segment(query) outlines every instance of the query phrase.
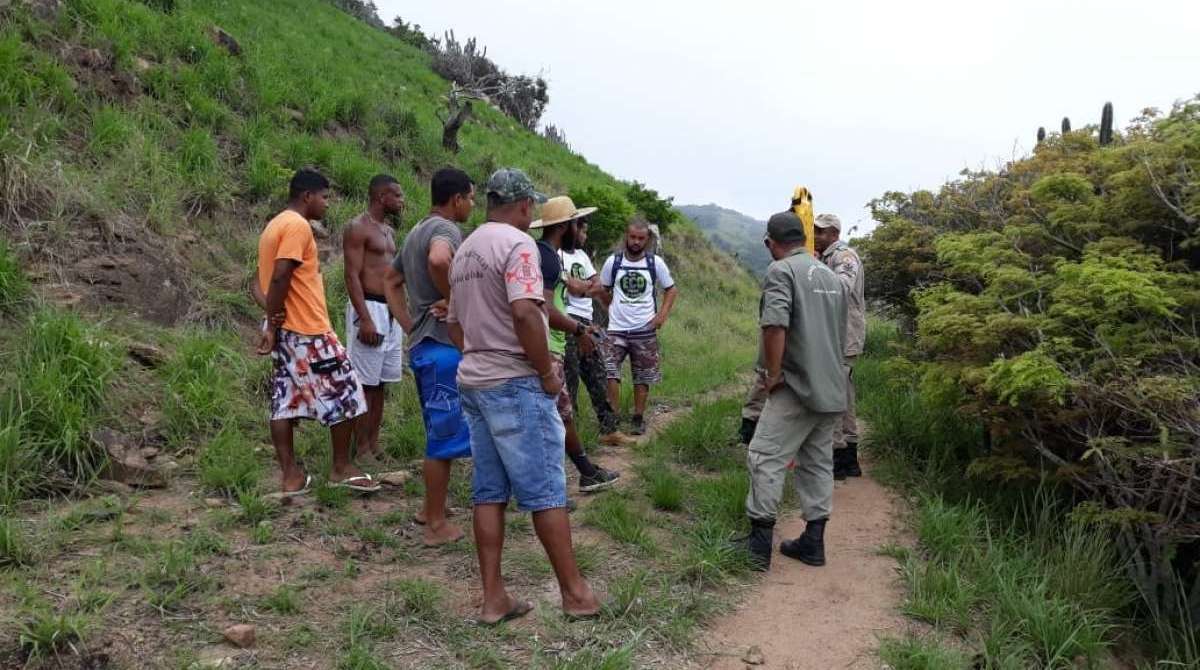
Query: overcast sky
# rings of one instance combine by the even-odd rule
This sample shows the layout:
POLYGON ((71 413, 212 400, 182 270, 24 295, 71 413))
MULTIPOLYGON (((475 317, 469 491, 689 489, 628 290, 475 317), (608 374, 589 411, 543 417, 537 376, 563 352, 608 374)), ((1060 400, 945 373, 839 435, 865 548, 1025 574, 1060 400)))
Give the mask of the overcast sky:
POLYGON ((1057 2, 1052 0, 867 2, 860 0, 821 2, 610 0, 375 0, 385 22, 399 15, 433 35, 452 28, 460 39, 476 35, 497 64, 513 73, 544 73, 550 84, 550 104, 544 120, 564 129, 571 144, 591 161, 620 178, 641 180, 684 205, 714 202, 762 219, 785 207, 796 184, 812 189, 817 212, 834 211, 846 222, 869 224, 864 203, 888 190, 934 188, 964 168, 991 167, 1032 150, 1038 125, 1055 131, 1066 114, 1076 128, 1099 121, 1102 104, 1111 99, 1119 127, 1149 105, 1167 109, 1173 101, 1200 93, 1200 0, 1057 2))

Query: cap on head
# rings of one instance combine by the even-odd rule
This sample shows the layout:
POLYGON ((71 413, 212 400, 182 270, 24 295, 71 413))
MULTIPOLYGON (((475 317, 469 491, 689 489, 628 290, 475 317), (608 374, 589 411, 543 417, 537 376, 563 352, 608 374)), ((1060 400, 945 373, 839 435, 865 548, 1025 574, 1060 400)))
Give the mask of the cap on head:
POLYGON ((818 215, 815 219, 814 224, 815 228, 833 228, 840 232, 842 229, 842 225, 838 216, 834 214, 829 214, 827 213, 818 215))
POLYGON ((546 196, 536 190, 532 182, 524 172, 516 168, 501 168, 491 175, 486 185, 487 195, 492 198, 500 204, 507 204, 530 198, 539 203, 546 203, 546 196))
POLYGON ((784 211, 771 216, 767 225, 767 234, 770 239, 779 243, 803 243, 806 239, 803 223, 793 211, 784 211))
POLYGON ((548 227, 587 216, 597 211, 596 207, 577 208, 570 196, 557 196, 546 201, 541 210, 542 217, 531 224, 530 228, 535 229, 548 227))

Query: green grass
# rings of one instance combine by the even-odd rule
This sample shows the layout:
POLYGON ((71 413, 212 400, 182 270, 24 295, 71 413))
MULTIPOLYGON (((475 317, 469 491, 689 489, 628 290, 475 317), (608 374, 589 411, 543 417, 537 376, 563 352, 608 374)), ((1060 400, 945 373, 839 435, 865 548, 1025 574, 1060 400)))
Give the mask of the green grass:
POLYGON ((598 528, 620 543, 631 545, 647 553, 655 552, 656 547, 653 539, 648 531, 648 521, 642 512, 619 494, 608 492, 597 497, 583 512, 582 518, 584 523, 598 528))
POLYGON ((198 457, 199 481, 204 487, 231 496, 256 489, 262 477, 262 467, 250 443, 235 428, 226 428, 215 435, 201 450, 198 457))
POLYGON ((178 447, 202 437, 212 435, 224 427, 223 435, 229 434, 229 428, 236 427, 238 416, 255 404, 260 404, 243 392, 243 380, 249 376, 244 357, 230 346, 231 336, 197 334, 187 336, 181 341, 163 371, 167 394, 162 404, 170 441, 178 447))
POLYGON ((647 495, 656 509, 666 511, 679 511, 683 506, 686 483, 682 475, 676 472, 663 460, 657 460, 640 465, 637 469, 647 495))
POLYGON ((941 642, 928 638, 910 636, 902 638, 884 638, 881 643, 879 654, 881 659, 894 670, 961 670, 971 666, 966 655, 958 650, 944 646, 941 642))
POLYGON ((301 612, 302 606, 300 592, 291 586, 285 584, 280 586, 270 594, 262 599, 261 603, 263 607, 280 615, 287 616, 295 615, 301 612))
MULTIPOLYGON (((43 471, 59 469, 73 482, 80 483, 95 477, 105 458, 89 438, 98 408, 104 400, 108 384, 118 367, 118 359, 112 345, 96 328, 87 325, 76 315, 47 308, 34 312, 24 329, 23 342, 15 353, 16 377, 13 393, 6 401, 7 428, 18 427, 22 442, 36 450, 36 463, 43 471)), ((38 483, 50 483, 54 480, 39 478, 38 483)))
POLYGON ((737 448, 736 430, 740 415, 741 401, 739 397, 729 397, 711 402, 699 402, 683 417, 664 428, 654 439, 671 452, 674 459, 685 464, 713 471, 728 470, 745 461, 745 451, 737 448))
POLYGON ((407 578, 390 583, 388 589, 395 594, 395 601, 389 604, 388 613, 391 618, 409 618, 429 622, 433 622, 439 619, 442 613, 442 604, 445 597, 443 587, 435 582, 418 578, 407 578))
POLYGON ((17 520, 0 516, 0 568, 27 565, 33 560, 33 552, 26 534, 17 520))
POLYGON ((183 543, 178 541, 169 543, 158 555, 151 558, 141 574, 141 585, 145 593, 148 604, 160 612, 167 612, 179 609, 189 597, 194 594, 206 591, 214 585, 214 580, 201 571, 195 553, 183 543))
POLYGON ((891 326, 872 321, 868 333, 868 353, 856 368, 861 413, 871 427, 866 444, 890 481, 911 494, 914 508, 911 520, 920 545, 916 552, 894 551, 908 590, 903 611, 964 642, 947 647, 935 636, 884 641, 880 656, 895 668, 963 667, 965 653, 978 657, 981 668, 1063 667, 1098 666, 1121 637, 1130 633, 1127 620, 1135 595, 1125 580, 1115 547, 1100 530, 1071 520, 1069 500, 1049 481, 1034 487, 978 481, 962 476, 966 459, 979 452, 979 429, 963 421, 955 410, 959 399, 936 379, 925 379, 911 363, 889 358, 898 346, 898 333, 891 326))
POLYGON ((8 241, 0 238, 0 314, 11 315, 17 313, 18 309, 27 303, 31 294, 30 286, 8 241))
POLYGON ((21 615, 17 644, 30 660, 47 658, 66 651, 83 642, 89 622, 84 615, 73 613, 56 613, 47 607, 43 606, 26 609, 21 615))

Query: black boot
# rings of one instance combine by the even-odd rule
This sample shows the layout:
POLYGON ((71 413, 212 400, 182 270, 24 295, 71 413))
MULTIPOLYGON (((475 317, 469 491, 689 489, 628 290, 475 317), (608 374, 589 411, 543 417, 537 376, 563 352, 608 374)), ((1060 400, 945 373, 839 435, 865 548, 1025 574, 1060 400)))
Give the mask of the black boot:
POLYGON ((739 431, 739 438, 740 444, 749 445, 754 436, 757 425, 757 421, 749 418, 742 418, 741 425, 739 431))
POLYGON ((841 448, 835 448, 833 451, 833 476, 836 481, 843 481, 848 477, 847 458, 848 446, 841 448))
POLYGON ((857 443, 851 441, 845 449, 846 454, 843 466, 846 475, 850 477, 862 477, 862 471, 858 462, 857 451, 857 443))
POLYGON ((773 528, 776 522, 772 519, 758 519, 750 518, 751 529, 748 535, 733 540, 733 544, 736 550, 748 552, 752 569, 758 571, 767 571, 770 566, 773 549, 773 528))
POLYGON ((805 530, 801 536, 796 539, 783 542, 780 546, 781 553, 787 556, 812 566, 825 566, 825 558, 823 537, 827 519, 819 519, 807 522, 805 530))

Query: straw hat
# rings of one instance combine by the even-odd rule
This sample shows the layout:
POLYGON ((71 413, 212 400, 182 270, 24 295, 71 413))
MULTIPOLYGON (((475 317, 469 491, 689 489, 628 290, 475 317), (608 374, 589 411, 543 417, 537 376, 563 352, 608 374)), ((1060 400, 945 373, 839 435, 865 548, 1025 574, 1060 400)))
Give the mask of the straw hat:
POLYGON ((541 207, 542 218, 534 221, 530 224, 530 229, 540 229, 587 216, 599 210, 595 207, 577 208, 569 196, 559 196, 550 199, 541 207))

